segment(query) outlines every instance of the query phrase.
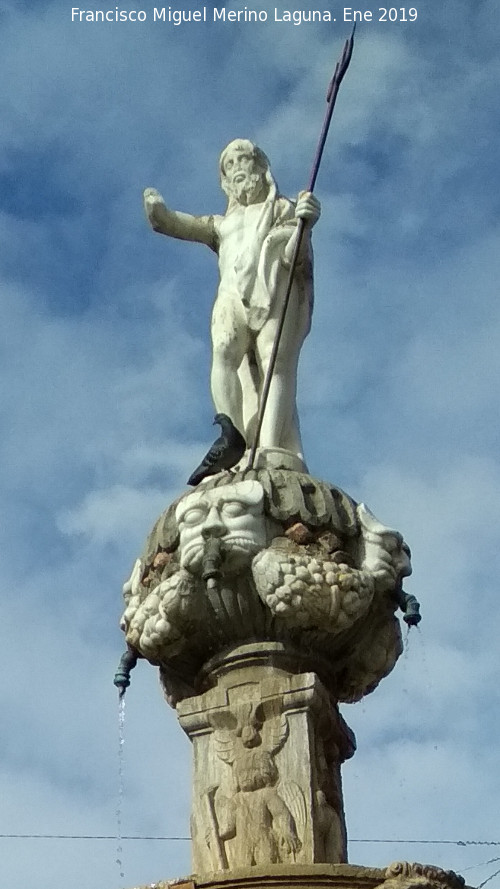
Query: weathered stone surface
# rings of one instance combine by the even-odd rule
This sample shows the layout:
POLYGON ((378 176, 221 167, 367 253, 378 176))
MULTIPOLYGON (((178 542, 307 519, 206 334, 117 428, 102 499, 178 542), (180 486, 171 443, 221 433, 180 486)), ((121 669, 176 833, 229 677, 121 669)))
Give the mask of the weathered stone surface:
POLYGON ((273 863, 346 861, 346 837, 340 781, 340 765, 355 749, 354 738, 315 673, 292 675, 286 669, 290 657, 276 642, 238 648, 214 665, 206 677, 217 684, 205 693, 182 701, 177 708, 180 723, 192 741, 194 752, 193 812, 192 816, 193 868, 200 873, 273 863))
POLYGON ((358 505, 343 492, 300 472, 270 469, 213 476, 175 502, 158 521, 124 591, 126 609, 121 622, 130 646, 161 669, 162 680, 171 703, 196 692, 199 673, 206 661, 225 648, 254 638, 285 642, 293 651, 315 652, 318 672, 338 701, 354 701, 373 690, 394 665, 402 649, 399 623, 394 616, 403 577, 410 572, 409 552, 399 533, 385 527, 362 505, 358 505))
POLYGON ((338 712, 338 702, 356 700, 373 690, 394 665, 402 650, 400 626, 394 612, 402 601, 402 578, 410 573, 409 550, 399 533, 381 524, 363 504, 359 505, 341 491, 294 469, 268 468, 211 476, 176 501, 158 521, 124 589, 126 608, 121 622, 130 649, 157 665, 168 702, 177 707, 180 723, 194 745, 192 829, 194 870, 199 874, 278 865, 345 862, 346 840, 340 773, 341 763, 354 752, 354 738, 338 712))
POLYGON ((239 868, 230 873, 207 875, 203 877, 196 875, 190 878, 171 881, 162 881, 144 886, 139 889, 200 889, 293 889, 356 889, 404 889, 412 885, 427 889, 468 889, 463 878, 451 871, 446 871, 431 865, 411 864, 407 862, 395 862, 387 868, 371 868, 346 864, 319 864, 306 866, 297 864, 292 867, 285 865, 271 865, 265 868, 239 868))
MULTIPOLYGON (((203 480, 203 491, 250 479, 258 480, 264 490, 264 511, 267 516, 286 528, 299 521, 311 529, 336 532, 343 538, 354 538, 358 533, 359 525, 356 513, 356 502, 340 489, 295 469, 274 469, 262 460, 263 465, 247 470, 245 458, 241 468, 229 476, 226 472, 203 480)), ((145 566, 150 566, 158 552, 174 552, 179 545, 179 528, 174 515, 179 501, 189 495, 183 494, 164 511, 155 524, 147 540, 145 549, 141 558, 145 566)))

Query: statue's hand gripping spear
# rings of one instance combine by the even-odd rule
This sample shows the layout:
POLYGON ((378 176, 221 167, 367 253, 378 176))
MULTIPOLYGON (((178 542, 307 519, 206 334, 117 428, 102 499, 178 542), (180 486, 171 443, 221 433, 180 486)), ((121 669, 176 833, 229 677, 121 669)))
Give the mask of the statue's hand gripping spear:
MULTIPOLYGON (((294 274, 298 259, 306 223, 303 218, 299 218, 297 228, 297 234, 290 265, 287 283, 277 330, 265 378, 260 402, 255 435, 249 458, 248 469, 253 468, 274 369, 291 293, 294 274)), ((315 185, 329 129, 338 92, 340 85, 349 65, 352 56, 355 28, 355 24, 351 35, 345 42, 341 56, 337 63, 331 80, 328 87, 326 98, 327 108, 312 167, 308 184, 307 191, 312 192, 315 185)))

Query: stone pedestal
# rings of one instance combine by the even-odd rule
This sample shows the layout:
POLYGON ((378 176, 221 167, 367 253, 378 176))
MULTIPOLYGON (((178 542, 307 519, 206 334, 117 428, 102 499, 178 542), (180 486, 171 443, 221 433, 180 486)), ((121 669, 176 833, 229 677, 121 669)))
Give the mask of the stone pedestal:
POLYGON ((378 889, 460 889, 468 889, 463 878, 452 871, 446 871, 434 866, 401 861, 393 863, 386 868, 371 868, 345 864, 330 865, 326 864, 285 866, 281 865, 272 865, 265 868, 255 868, 251 871, 241 868, 235 870, 230 873, 221 873, 203 877, 195 875, 190 878, 152 884, 141 889, 207 889, 378 889))
POLYGON ((340 765, 355 749, 354 737, 322 683, 314 672, 291 672, 296 659, 283 643, 251 643, 232 649, 209 663, 204 672, 205 692, 179 702, 177 709, 180 724, 193 743, 194 763, 192 825, 194 870, 198 873, 232 870, 242 866, 251 867, 270 863, 346 862, 346 837, 341 788, 340 765))

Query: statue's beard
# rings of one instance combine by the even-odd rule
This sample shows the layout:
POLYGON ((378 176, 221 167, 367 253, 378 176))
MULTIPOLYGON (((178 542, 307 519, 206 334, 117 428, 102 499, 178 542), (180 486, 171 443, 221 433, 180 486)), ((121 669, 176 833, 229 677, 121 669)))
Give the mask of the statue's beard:
POLYGON ((244 179, 232 183, 231 189, 235 198, 240 204, 247 205, 253 203, 260 196, 263 186, 261 174, 257 173, 247 173, 244 179))

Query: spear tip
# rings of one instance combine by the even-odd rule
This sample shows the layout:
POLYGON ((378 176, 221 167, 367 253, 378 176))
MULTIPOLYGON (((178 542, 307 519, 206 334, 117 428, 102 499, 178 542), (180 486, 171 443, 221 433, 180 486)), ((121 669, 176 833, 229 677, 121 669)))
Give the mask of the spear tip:
POLYGON ((340 59, 337 61, 333 76, 329 84, 326 98, 326 102, 329 103, 337 92, 341 82, 346 72, 351 60, 353 50, 354 36, 357 22, 354 22, 352 31, 350 37, 346 39, 340 59))

